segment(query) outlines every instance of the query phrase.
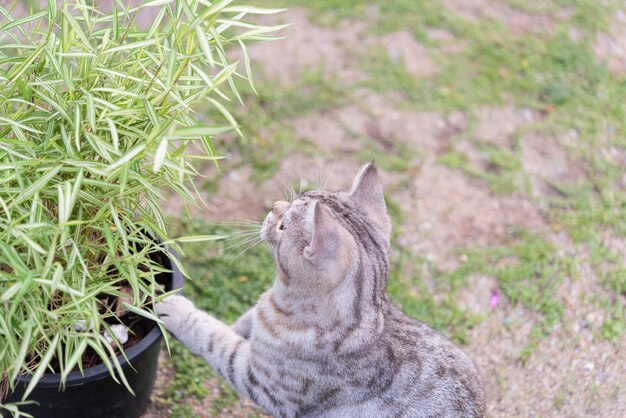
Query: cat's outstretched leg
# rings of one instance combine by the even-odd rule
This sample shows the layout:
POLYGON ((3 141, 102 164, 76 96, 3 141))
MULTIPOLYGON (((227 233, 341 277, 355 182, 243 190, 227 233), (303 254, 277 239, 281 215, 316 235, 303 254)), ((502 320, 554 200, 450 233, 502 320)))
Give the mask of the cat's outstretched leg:
POLYGON ((195 354, 200 355, 221 375, 226 379, 239 391, 246 394, 243 378, 247 369, 250 356, 250 350, 249 343, 224 323, 195 308, 192 302, 183 296, 174 295, 167 298, 155 306, 155 310, 159 317, 164 323, 166 329, 195 354))
MULTIPOLYGON (((265 410, 273 415, 282 416, 280 409, 282 403, 273 398, 270 391, 256 376, 252 365, 250 343, 224 323, 197 309, 190 300, 178 295, 168 297, 154 307, 159 317, 165 324, 165 328, 194 353, 200 355, 223 377, 240 393, 249 397, 265 410)), ((248 312, 241 319, 243 323, 253 318, 245 318, 248 312)))
POLYGON ((252 307, 240 317, 231 325, 231 329, 236 333, 246 339, 250 339, 255 311, 256 307, 252 307))

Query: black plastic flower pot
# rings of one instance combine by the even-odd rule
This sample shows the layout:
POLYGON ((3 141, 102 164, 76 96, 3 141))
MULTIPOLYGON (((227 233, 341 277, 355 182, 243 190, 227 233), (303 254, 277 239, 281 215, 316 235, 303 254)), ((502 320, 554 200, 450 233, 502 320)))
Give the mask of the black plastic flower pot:
MULTIPOLYGON (((155 379, 162 336, 159 326, 153 326, 143 338, 131 347, 125 350, 127 360, 120 354, 118 358, 130 386, 134 392, 133 396, 123 384, 118 384, 111 376, 105 365, 101 364, 84 369, 84 375, 79 371, 72 371, 66 379, 65 390, 60 389, 60 376, 55 374, 44 374, 27 399, 36 403, 20 406, 20 411, 26 412, 37 418, 137 418, 147 409, 155 379)), ((168 289, 180 289, 183 285, 183 278, 181 273, 167 257, 162 257, 166 266, 173 273, 160 273, 167 276, 163 281, 168 289)), ((16 386, 15 391, 9 394, 3 403, 20 402, 29 380, 22 378, 16 386)))

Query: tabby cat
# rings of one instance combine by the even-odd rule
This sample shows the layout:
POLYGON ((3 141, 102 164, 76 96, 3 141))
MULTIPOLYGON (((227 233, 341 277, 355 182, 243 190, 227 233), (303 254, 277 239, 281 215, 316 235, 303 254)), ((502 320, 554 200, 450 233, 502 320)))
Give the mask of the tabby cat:
POLYGON ((376 167, 372 162, 360 171, 350 192, 310 191, 291 202, 277 201, 263 223, 261 236, 272 250, 278 274, 272 288, 262 295, 258 303, 230 327, 194 307, 192 302, 181 296, 170 296, 156 306, 156 311, 169 331, 193 352, 202 356, 240 393, 249 398, 274 417, 485 417, 484 389, 479 373, 472 361, 446 338, 426 325, 405 316, 391 301, 386 291, 389 263, 391 225, 376 167))

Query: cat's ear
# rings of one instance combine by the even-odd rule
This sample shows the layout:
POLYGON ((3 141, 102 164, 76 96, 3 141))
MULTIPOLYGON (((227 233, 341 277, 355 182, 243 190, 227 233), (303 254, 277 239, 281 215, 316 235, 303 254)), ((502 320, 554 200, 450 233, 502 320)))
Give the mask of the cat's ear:
POLYGON ((350 194, 351 197, 357 204, 375 217, 385 217, 387 212, 382 185, 375 164, 372 162, 363 167, 357 175, 354 181, 350 194))
POLYGON ((339 246, 339 232, 335 223, 328 211, 318 202, 314 200, 313 206, 310 210, 310 221, 312 237, 309 245, 304 248, 303 254, 309 261, 314 262, 327 255, 331 254, 337 250, 339 246))

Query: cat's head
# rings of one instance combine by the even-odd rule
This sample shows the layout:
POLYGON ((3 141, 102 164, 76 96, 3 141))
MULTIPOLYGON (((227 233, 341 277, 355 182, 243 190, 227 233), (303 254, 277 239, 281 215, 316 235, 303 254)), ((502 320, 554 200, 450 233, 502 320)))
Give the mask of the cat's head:
POLYGON ((391 224, 387 211, 381 183, 375 165, 371 163, 362 168, 355 178, 352 188, 349 192, 333 192, 316 190, 305 193, 292 202, 280 201, 276 202, 264 221, 260 235, 268 244, 273 253, 280 278, 288 286, 296 285, 314 288, 321 291, 329 290, 337 286, 359 263, 388 262, 389 241, 391 230, 391 224))

